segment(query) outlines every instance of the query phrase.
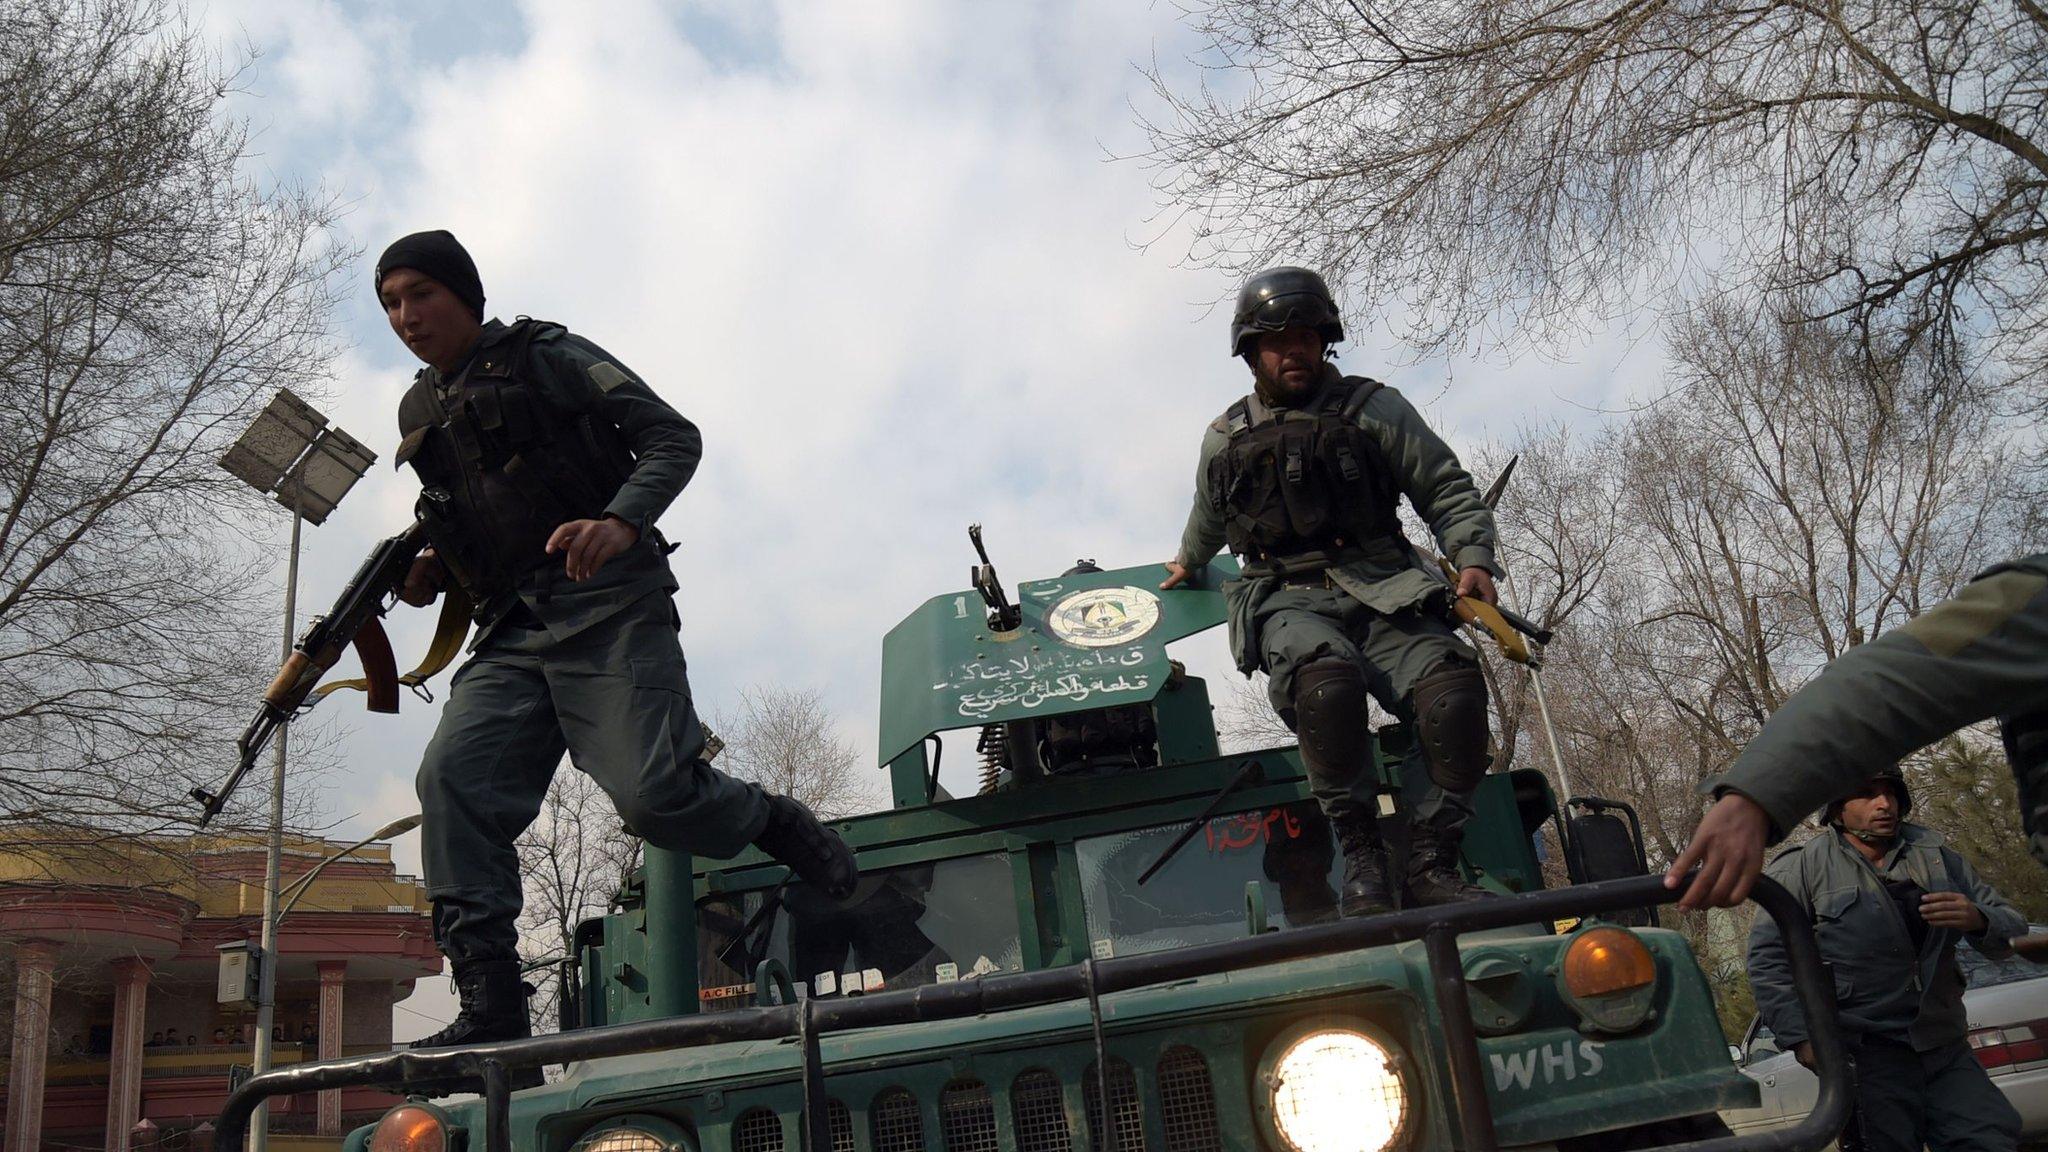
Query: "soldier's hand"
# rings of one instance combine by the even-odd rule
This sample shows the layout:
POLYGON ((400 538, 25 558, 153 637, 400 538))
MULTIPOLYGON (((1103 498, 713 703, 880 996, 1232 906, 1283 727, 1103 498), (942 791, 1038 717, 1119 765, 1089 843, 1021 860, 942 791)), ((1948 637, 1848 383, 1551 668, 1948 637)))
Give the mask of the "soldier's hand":
POLYGON ((1809 1070, 1813 1070, 1815 1066, 1814 1046, 1810 1040, 1798 1044, 1792 1050, 1796 1061, 1801 1065, 1809 1070))
POLYGON ((1682 910, 1733 906, 1746 898, 1762 871, 1763 854, 1770 827, 1769 815, 1754 801, 1736 792, 1727 792, 1707 811, 1689 844, 1666 872, 1666 888, 1676 887, 1685 874, 1698 864, 1699 873, 1678 905, 1682 910))
POLYGON ((447 573, 433 548, 429 547, 423 550, 414 560, 398 593, 403 602, 416 607, 425 607, 433 603, 445 586, 447 573))
POLYGON ((1964 894, 1957 892, 1932 892, 1922 897, 1919 910, 1929 926, 1954 929, 1968 933, 1982 932, 1988 925, 1988 921, 1981 910, 1964 894))
POLYGON ((1468 567, 1461 570, 1457 587, 1457 595, 1461 597, 1475 597, 1490 605, 1498 605, 1498 597, 1491 573, 1486 569, 1478 567, 1468 567))
POLYGON ((1166 562, 1164 566, 1170 575, 1158 586, 1162 590, 1170 590, 1180 586, 1189 581, 1192 576, 1192 571, 1175 560, 1166 562))
POLYGON ((550 554, 560 552, 565 554, 565 572, 571 580, 582 581, 592 576, 610 559, 630 548, 639 538, 639 530, 614 515, 597 519, 583 519, 567 522, 557 528, 549 538, 545 551, 550 554))

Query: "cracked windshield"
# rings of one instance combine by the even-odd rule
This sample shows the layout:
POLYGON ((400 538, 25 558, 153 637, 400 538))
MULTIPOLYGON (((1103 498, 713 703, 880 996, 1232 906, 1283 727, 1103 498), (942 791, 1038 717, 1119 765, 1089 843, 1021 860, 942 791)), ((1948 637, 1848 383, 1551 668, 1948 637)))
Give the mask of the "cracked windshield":
POLYGON ((1329 825, 1314 803, 1306 801, 1222 815, 1210 820, 1142 887, 1137 880, 1186 826, 1173 824, 1091 838, 1076 842, 1091 950, 1098 959, 1241 937, 1247 933, 1246 886, 1256 880, 1261 886, 1269 924, 1292 928, 1334 918, 1340 864, 1329 825))
POLYGON ((829 995, 899 989, 1022 969, 1022 951, 1012 869, 1008 856, 1000 852, 867 872, 849 900, 834 903, 803 883, 708 896, 698 902, 700 988, 705 1011, 751 1007, 756 966, 764 959, 779 960, 805 994, 829 995))

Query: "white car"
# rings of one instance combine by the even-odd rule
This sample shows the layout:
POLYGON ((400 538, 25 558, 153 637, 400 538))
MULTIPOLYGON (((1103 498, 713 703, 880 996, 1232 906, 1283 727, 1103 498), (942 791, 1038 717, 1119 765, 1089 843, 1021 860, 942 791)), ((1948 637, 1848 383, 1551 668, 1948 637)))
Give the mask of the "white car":
MULTIPOLYGON (((2016 957, 1992 961, 1965 945, 1958 945, 1958 959, 1967 983, 1964 999, 1970 1029, 1968 1040, 1974 1054, 2022 1117, 2021 1145, 2048 1147, 2048 965, 2016 957)), ((1809 1113, 1817 1096, 1817 1079, 1788 1053, 1780 1051, 1770 1029, 1753 1018, 1741 1046, 1731 1046, 1731 1055, 1742 1072, 1758 1082, 1762 1096, 1759 1108, 1723 1110, 1722 1119, 1738 1134, 1791 1126, 1809 1113)), ((2048 926, 2030 925, 2030 934, 2048 934, 2048 926)))

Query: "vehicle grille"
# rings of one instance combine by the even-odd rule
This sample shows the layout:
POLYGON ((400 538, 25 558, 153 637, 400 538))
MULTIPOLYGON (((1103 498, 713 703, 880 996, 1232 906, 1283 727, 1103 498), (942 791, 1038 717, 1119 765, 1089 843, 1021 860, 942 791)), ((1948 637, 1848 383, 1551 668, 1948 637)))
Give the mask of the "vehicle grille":
POLYGON ((987 1085, 975 1079, 950 1084, 942 1093, 940 1099, 940 1117, 946 1152, 998 1152, 996 1116, 993 1097, 987 1085))
POLYGON ((757 1108, 741 1116, 734 1124, 732 1138, 734 1152, 781 1152, 784 1146, 781 1117, 766 1108, 757 1108))
POLYGON ((1020 1074, 1011 1086, 1012 1127, 1019 1152, 1072 1152, 1072 1143, 1060 1082, 1054 1074, 1041 1068, 1020 1074))
MULTIPOLYGON (((1224 1152, 1215 1085, 1205 1057, 1191 1047, 1180 1043, 1164 1049, 1142 1084, 1130 1062, 1112 1057, 1108 1067, 1109 1095, 1116 1136, 1113 1149, 1104 1141, 1102 1093, 1092 1061, 1076 1085, 1041 1066, 1021 1071, 1006 1085, 968 1076, 915 1091, 899 1083, 883 1087, 868 1100, 865 1110, 868 1152, 999 1152, 1005 1122, 1016 1152, 1074 1152, 1073 1121, 1085 1117, 1091 1148, 1111 1152, 1145 1152, 1150 1146, 1169 1152, 1224 1152), (1157 1144, 1147 1145, 1147 1097, 1156 1098, 1157 1144), (928 1145, 927 1111, 937 1119, 940 1143, 928 1145)), ((784 1128, 777 1114, 759 1107, 741 1114, 730 1129, 730 1152, 784 1152, 784 1128)), ((855 1127, 862 1095, 835 1077, 827 1111, 833 1152, 856 1152, 855 1127)))
POLYGON ((828 1119, 832 1148, 832 1152, 854 1152, 856 1147, 851 1114, 846 1104, 839 1100, 833 1099, 828 1101, 828 1119))
POLYGON ((870 1110, 870 1139, 874 1152, 922 1152, 925 1148, 921 1114, 916 1099, 906 1089, 894 1088, 883 1092, 875 1100, 870 1110))
MULTIPOLYGON (((1125 1061, 1114 1058, 1110 1061, 1107 1078, 1115 1129, 1114 1152, 1144 1152, 1143 1111, 1132 1069, 1125 1061)), ((1082 1085, 1086 1108, 1091 1148, 1109 1149, 1103 1133, 1103 1113, 1101 1097, 1101 1080, 1096 1065, 1091 1063, 1084 1074, 1082 1085)))
POLYGON ((1198 1052, 1188 1046, 1174 1046, 1163 1054, 1158 1067, 1158 1088, 1166 1152, 1222 1152, 1223 1145, 1218 1127, 1214 1089, 1206 1063, 1198 1052))

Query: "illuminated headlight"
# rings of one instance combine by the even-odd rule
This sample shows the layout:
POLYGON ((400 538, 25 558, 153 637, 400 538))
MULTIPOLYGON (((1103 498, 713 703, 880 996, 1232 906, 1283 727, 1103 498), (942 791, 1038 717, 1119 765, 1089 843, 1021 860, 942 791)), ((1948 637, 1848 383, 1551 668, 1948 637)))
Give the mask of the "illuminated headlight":
POLYGON ((1362 1023, 1323 1020, 1285 1032, 1270 1046, 1261 1077, 1267 1093, 1266 1110, 1280 1143, 1293 1152, 1382 1152, 1393 1147, 1405 1132, 1410 1111, 1408 1095, 1396 1050, 1362 1023))
POLYGON ((647 1116, 629 1116, 603 1122, 584 1134, 573 1146, 572 1152, 692 1152, 694 1145, 677 1125, 662 1118, 647 1116))

